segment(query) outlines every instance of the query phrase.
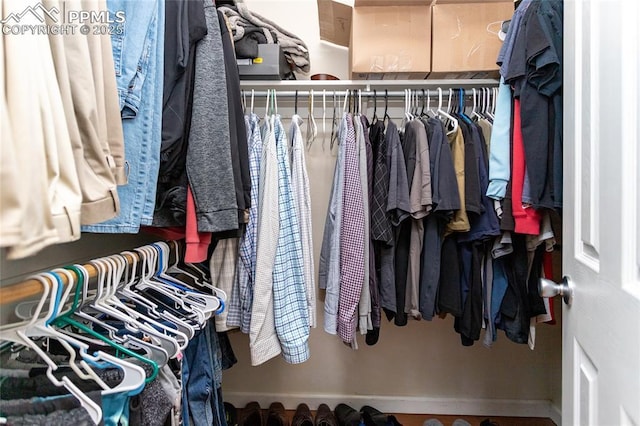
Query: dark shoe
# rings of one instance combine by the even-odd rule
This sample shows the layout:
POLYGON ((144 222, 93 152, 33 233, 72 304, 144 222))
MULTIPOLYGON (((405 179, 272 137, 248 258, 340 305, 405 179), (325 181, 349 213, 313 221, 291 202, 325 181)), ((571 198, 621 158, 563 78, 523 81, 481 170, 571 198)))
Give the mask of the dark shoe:
POLYGON ((238 412, 235 406, 227 402, 224 402, 225 417, 227 425, 230 426, 237 426, 238 424, 238 412))
POLYGON ((289 421, 286 415, 285 409, 282 403, 278 402, 274 402, 270 405, 267 416, 266 426, 289 426, 289 421))
POLYGON ((359 426, 361 419, 360 413, 353 408, 345 404, 341 403, 336 406, 335 411, 335 415, 337 419, 339 426, 359 426))
POLYGON ((395 416, 385 414, 381 412, 375 408, 370 406, 364 406, 360 409, 365 426, 402 426, 398 421, 395 416))
POLYGON ((378 410, 373 407, 369 406, 363 406, 360 411, 362 418, 364 422, 365 426, 386 426, 387 416, 378 410))
POLYGON ((334 414, 331 410, 328 405, 324 404, 320 404, 320 405, 316 411, 316 414, 314 424, 316 426, 338 426, 338 422, 334 414))
POLYGON ((314 426, 313 417, 309 408, 306 404, 302 403, 298 405, 298 406, 292 420, 292 426, 314 426))
POLYGON ((241 426, 262 426, 263 422, 262 417, 262 412, 260 406, 257 402, 254 401, 247 404, 242 411, 242 420, 238 424, 241 426))

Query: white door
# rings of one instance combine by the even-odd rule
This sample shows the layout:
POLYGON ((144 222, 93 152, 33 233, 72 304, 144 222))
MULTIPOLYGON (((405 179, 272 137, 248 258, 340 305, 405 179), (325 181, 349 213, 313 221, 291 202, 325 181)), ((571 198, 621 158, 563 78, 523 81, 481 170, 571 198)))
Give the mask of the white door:
POLYGON ((565 154, 563 272, 571 280, 574 292, 573 305, 563 309, 563 387, 562 412, 564 425, 640 425, 640 148, 639 84, 640 74, 640 8, 638 0, 566 0, 565 5, 564 65, 564 134, 565 154))

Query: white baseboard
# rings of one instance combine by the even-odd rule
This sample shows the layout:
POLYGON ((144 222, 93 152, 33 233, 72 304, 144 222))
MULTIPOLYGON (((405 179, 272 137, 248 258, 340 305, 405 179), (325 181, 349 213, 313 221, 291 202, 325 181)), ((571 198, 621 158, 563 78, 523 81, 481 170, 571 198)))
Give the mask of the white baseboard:
POLYGON ((333 408, 340 403, 344 403, 358 409, 364 405, 370 405, 383 412, 415 414, 463 415, 490 416, 528 417, 538 417, 551 418, 556 424, 561 425, 560 411, 547 400, 472 399, 415 397, 399 396, 333 395, 309 394, 268 394, 262 393, 223 391, 224 399, 238 408, 244 407, 248 402, 257 401, 261 407, 266 409, 273 401, 280 401, 288 410, 294 410, 300 402, 304 402, 314 411, 322 402, 333 408))

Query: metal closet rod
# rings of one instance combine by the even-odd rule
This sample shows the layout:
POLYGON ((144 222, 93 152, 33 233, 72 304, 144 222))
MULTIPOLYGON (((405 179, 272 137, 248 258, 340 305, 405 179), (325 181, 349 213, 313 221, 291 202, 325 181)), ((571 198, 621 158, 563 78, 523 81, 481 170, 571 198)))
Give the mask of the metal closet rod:
MULTIPOLYGON (((350 89, 352 95, 364 98, 373 98, 374 96, 379 100, 383 100, 386 96, 390 98, 401 98, 407 95, 404 91, 394 90, 389 91, 375 89, 376 93, 372 90, 369 91, 361 90, 358 94, 357 89, 350 89)), ((295 98, 296 94, 299 97, 309 97, 311 94, 311 90, 297 90, 299 91, 289 90, 283 91, 275 88, 277 98, 295 98)), ((325 89, 324 93, 327 100, 335 94, 344 97, 346 90, 325 89)), ((425 89, 424 93, 425 97, 428 93, 432 100, 437 98, 440 93, 436 90, 431 89, 429 90, 425 89)), ((314 101, 322 101, 323 90, 313 90, 314 101)), ((254 97, 266 97, 269 91, 265 90, 255 90, 255 88, 253 93, 254 97)), ((416 95, 421 97, 423 93, 421 89, 412 89, 412 95, 416 95)), ((449 89, 442 89, 442 95, 443 99, 448 99, 449 93, 449 89)), ((251 96, 251 89, 242 88, 245 96, 251 96)), ((465 88, 465 96, 472 96, 472 92, 470 88, 465 88)), ((476 90, 482 87, 475 87, 476 90)))
POLYGON ((253 89, 253 95, 262 97, 267 95, 268 90, 276 90, 276 97, 287 98, 296 96, 301 97, 308 97, 313 92, 314 97, 321 98, 323 94, 333 96, 334 93, 343 96, 347 90, 359 90, 362 97, 371 97, 375 96, 384 98, 386 89, 388 97, 402 97, 406 95, 404 89, 410 89, 415 93, 422 96, 422 90, 431 97, 440 95, 438 89, 442 89, 443 98, 449 94, 449 89, 456 89, 463 88, 471 95, 471 89, 490 88, 498 87, 499 81, 491 79, 448 79, 445 80, 321 80, 252 81, 248 80, 241 81, 241 87, 246 97, 253 89))

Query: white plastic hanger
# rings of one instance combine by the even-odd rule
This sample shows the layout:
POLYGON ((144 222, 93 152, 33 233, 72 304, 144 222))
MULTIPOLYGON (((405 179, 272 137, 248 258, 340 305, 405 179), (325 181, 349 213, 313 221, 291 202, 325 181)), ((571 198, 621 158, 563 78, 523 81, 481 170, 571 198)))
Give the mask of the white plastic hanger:
POLYGON ((449 135, 457 131, 459 125, 458 120, 442 109, 442 90, 439 86, 438 91, 438 104, 437 115, 440 119, 445 118, 449 120, 452 125, 452 129, 446 133, 449 135))
POLYGON ((102 419, 102 409, 75 385, 67 376, 63 376, 60 380, 53 375, 53 371, 57 370, 58 366, 51 359, 46 352, 42 349, 26 335, 26 330, 30 327, 34 327, 46 323, 52 313, 55 312, 57 293, 57 288, 53 288, 58 284, 52 282, 47 278, 42 275, 37 275, 32 278, 41 283, 43 287, 43 294, 35 309, 33 318, 27 322, 0 326, 0 340, 10 341, 25 345, 34 351, 47 365, 47 369, 46 374, 48 378, 54 385, 59 387, 63 386, 73 395, 78 399, 82 407, 86 409, 93 422, 97 425, 102 419), (40 317, 47 298, 49 299, 49 309, 42 319, 40 317))
MULTIPOLYGON (((181 349, 176 339, 175 339, 157 330, 168 330, 164 325, 153 320, 134 310, 112 305, 106 301, 108 295, 106 287, 107 285, 107 277, 111 276, 112 272, 106 264, 100 258, 90 262, 98 271, 98 296, 89 306, 99 312, 103 313, 123 322, 125 328, 138 331, 143 333, 150 338, 152 342, 156 343, 166 350, 169 355, 173 357, 177 356, 181 349)), ((170 331, 178 333, 176 329, 170 331)))

